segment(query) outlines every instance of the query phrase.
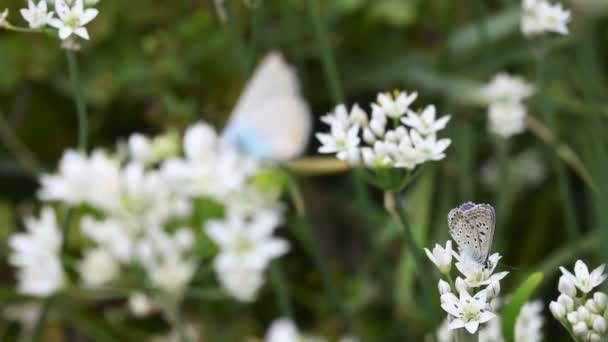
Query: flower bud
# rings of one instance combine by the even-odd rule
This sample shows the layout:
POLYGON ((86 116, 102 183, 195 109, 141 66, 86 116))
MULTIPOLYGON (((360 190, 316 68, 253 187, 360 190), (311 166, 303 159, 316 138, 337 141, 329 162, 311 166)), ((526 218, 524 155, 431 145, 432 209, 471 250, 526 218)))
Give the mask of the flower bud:
POLYGON ((468 291, 468 286, 464 280, 462 278, 458 277, 457 276, 455 283, 456 288, 459 293, 462 291, 468 291))
POLYGON ((553 301, 549 304, 549 308, 554 317, 559 320, 564 318, 566 314, 566 310, 563 305, 557 302, 553 301))
POLYGON ((602 337, 599 335, 595 333, 590 333, 587 338, 587 341, 592 342, 600 342, 602 341, 602 337))
POLYGON ((604 293, 600 292, 596 292, 595 294, 594 292, 593 298, 600 311, 604 311, 606 309, 608 302, 608 296, 604 293))
POLYGON ((585 307, 591 312, 595 314, 600 314, 602 313, 594 299, 588 299, 585 304, 585 307))
POLYGON ((372 145, 374 144, 376 140, 376 136, 375 135, 369 128, 365 128, 363 131, 363 138, 366 143, 370 145, 372 145))
POLYGON ((575 324, 574 323, 573 330, 574 334, 581 337, 587 335, 588 331, 587 325, 583 322, 579 322, 575 324))
POLYGON ((571 278, 563 276, 562 275, 559 279, 558 288, 559 292, 566 295, 570 297, 575 297, 576 295, 576 288, 571 278))
POLYGON ((574 300, 570 297, 562 294, 558 297, 557 302, 559 303, 565 308, 566 312, 570 312, 570 311, 574 310, 574 300))
POLYGON ((574 312, 571 312, 566 315, 567 319, 570 323, 574 325, 580 321, 580 319, 579 315, 577 311, 572 311, 574 312))
POLYGON ((602 335, 606 332, 607 327, 606 326, 606 321, 603 317, 599 316, 595 316, 595 317, 593 320, 593 330, 602 335))
POLYGON ((440 278, 438 285, 438 287, 440 295, 447 294, 445 293, 450 293, 452 289, 451 288, 450 284, 445 281, 441 279, 440 278))

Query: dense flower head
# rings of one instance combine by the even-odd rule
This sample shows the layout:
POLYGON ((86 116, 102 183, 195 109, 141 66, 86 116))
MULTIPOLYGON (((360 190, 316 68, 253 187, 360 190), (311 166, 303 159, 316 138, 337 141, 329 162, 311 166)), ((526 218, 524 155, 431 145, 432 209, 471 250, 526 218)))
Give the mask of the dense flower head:
POLYGON ((436 119, 436 108, 432 105, 427 106, 419 113, 411 110, 410 107, 417 97, 417 93, 409 93, 396 91, 392 93, 380 93, 377 97, 377 102, 371 104, 372 111, 370 115, 356 104, 349 111, 345 105, 338 105, 333 112, 322 117, 321 121, 329 126, 329 133, 317 133, 316 137, 323 144, 318 148, 319 153, 330 154, 335 154, 338 159, 343 160, 354 166, 362 165, 372 169, 399 168, 411 170, 417 166, 428 161, 437 161, 443 159, 451 140, 437 138, 437 133, 446 127, 451 116, 447 115, 436 119))
POLYGON ((478 329, 480 324, 487 322, 496 316, 495 314, 487 309, 487 294, 485 290, 479 291, 473 297, 466 290, 460 290, 458 298, 452 293, 447 293, 441 296, 441 307, 453 317, 452 321, 448 324, 450 329, 456 329, 464 327, 471 334, 475 333, 478 329))
POLYGON ((548 306, 553 316, 572 334, 582 341, 603 341, 607 339, 608 311, 607 307, 608 297, 604 292, 595 292, 592 294, 593 289, 605 281, 607 275, 603 273, 606 265, 602 264, 590 273, 586 264, 581 260, 577 260, 573 274, 563 267, 560 267, 562 274, 559 280, 558 287, 560 294, 556 301, 552 301, 548 306))
POLYGON ((526 36, 533 36, 541 34, 545 32, 552 32, 565 35, 569 33, 568 27, 567 26, 570 21, 571 14, 570 11, 564 9, 560 3, 552 4, 548 1, 544 0, 523 0, 523 14, 521 20, 521 31, 526 36))

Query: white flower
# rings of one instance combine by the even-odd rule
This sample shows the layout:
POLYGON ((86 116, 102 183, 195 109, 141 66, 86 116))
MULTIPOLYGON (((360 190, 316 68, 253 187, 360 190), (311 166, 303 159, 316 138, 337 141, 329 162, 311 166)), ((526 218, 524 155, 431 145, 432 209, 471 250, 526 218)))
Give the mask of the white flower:
POLYGON ((576 297, 577 292, 575 283, 573 278, 566 276, 560 276, 558 284, 558 288, 559 292, 563 294, 573 298, 576 297))
POLYGON ((498 102, 490 105, 488 110, 489 130, 493 133, 505 138, 507 138, 524 132, 526 127, 525 124, 526 110, 525 106, 518 102, 498 102))
POLYGON ((105 210, 108 206, 113 207, 118 199, 120 191, 120 170, 117 162, 109 158, 103 151, 95 150, 90 157, 73 150, 68 150, 63 155, 59 163, 58 174, 43 174, 40 179, 41 187, 37 196, 43 201, 60 201, 72 205, 78 205, 82 203, 86 203, 105 210))
POLYGON ((445 293, 450 293, 452 290, 450 284, 445 281, 441 279, 440 279, 438 283, 438 288, 440 295, 447 294, 445 293))
POLYGON ((191 262, 190 262, 176 258, 169 258, 151 267, 146 267, 151 280, 154 285, 170 294, 179 294, 185 287, 190 280, 195 270, 195 265, 191 262))
POLYGON ((427 161, 437 161, 441 160, 445 158, 445 151, 451 143, 450 139, 445 138, 437 140, 435 135, 430 135, 423 138, 416 130, 412 130, 410 133, 412 141, 416 150, 418 154, 418 163, 423 163, 427 161))
POLYGON ((546 32, 553 32, 561 34, 568 34, 569 32, 567 25, 570 20, 571 13, 563 8, 561 4, 551 5, 548 1, 542 0, 523 0, 523 7, 524 13, 521 20, 521 30, 524 35, 527 36, 537 35, 546 32))
POLYGON ((84 26, 90 22, 98 15, 99 11, 93 8, 84 8, 83 1, 81 0, 74 0, 74 1, 71 7, 63 0, 55 0, 55 9, 59 17, 60 18, 52 18, 49 22, 50 25, 58 29, 60 39, 64 40, 74 34, 84 39, 89 40, 89 35, 87 30, 84 26))
POLYGON ((385 115, 391 118, 398 118, 405 114, 412 103, 416 100, 417 96, 417 92, 410 93, 409 95, 405 92, 395 92, 394 94, 386 93, 381 93, 377 95, 377 102, 385 115))
POLYGON ((59 254, 62 242, 61 232, 58 227, 54 211, 49 207, 44 207, 39 219, 31 217, 24 220, 27 233, 18 233, 11 236, 8 241, 12 251, 9 257, 9 263, 18 268, 17 278, 19 283, 18 288, 20 293, 34 296, 43 297, 49 296, 63 287, 65 283, 65 277, 59 254))
POLYGON ((408 110, 408 116, 400 118, 402 123, 411 127, 418 131, 422 135, 428 135, 435 134, 440 130, 444 129, 450 119, 450 115, 444 116, 437 120, 436 119, 436 109, 434 105, 429 105, 424 109, 420 115, 415 112, 408 110))
MULTIPOLYGON (((351 120, 351 116, 348 111, 347 107, 343 104, 339 104, 341 105, 336 106, 333 112, 331 112, 321 117, 321 121, 327 124, 331 127, 336 127, 341 129, 345 131, 353 125, 353 120, 351 120)), ((359 116, 359 113, 356 115, 359 116)))
POLYGON ((222 221, 218 220, 211 221, 207 224, 206 231, 209 236, 220 248, 220 253, 214 260, 214 267, 217 273, 222 273, 224 269, 232 269, 237 266, 248 267, 261 270, 265 269, 271 260, 285 254, 289 248, 287 241, 273 237, 273 233, 280 223, 279 215, 275 212, 263 211, 258 213, 248 222, 242 217, 233 215, 222 221))
POLYGON ((101 247, 111 254, 113 258, 122 262, 127 262, 131 260, 132 256, 132 248, 134 236, 136 232, 125 227, 121 222, 113 219, 107 219, 102 221, 98 221, 89 216, 84 216, 80 222, 80 227, 83 235, 94 241, 100 247, 101 247))
POLYGON ((507 102, 512 103, 517 102, 521 102, 530 96, 534 93, 534 87, 518 76, 513 76, 503 72, 501 72, 496 74, 490 82, 481 89, 481 95, 487 103, 507 102))
POLYGON ((537 342, 542 340, 542 326, 544 321, 542 315, 543 304, 539 301, 532 302, 529 302, 523 305, 517 318, 515 324, 515 342, 537 342))
POLYGON ((563 275, 568 278, 574 283, 579 290, 586 294, 590 292, 594 288, 600 285, 606 278, 608 275, 604 274, 605 264, 601 265, 595 269, 590 273, 585 263, 581 260, 577 260, 574 267, 575 275, 574 275, 561 266, 560 269, 563 275))
POLYGON ((300 338, 298 330, 295 324, 290 319, 284 318, 273 321, 265 336, 264 341, 267 342, 298 342, 300 338))
POLYGON ((496 266, 501 257, 498 253, 492 254, 488 259, 490 265, 489 269, 474 260, 465 253, 461 253, 456 256, 457 261, 455 265, 460 272, 465 276, 464 280, 469 287, 478 287, 487 285, 502 280, 509 272, 501 272, 494 274, 493 273, 496 266))
POLYGON ((131 312, 137 317, 143 317, 147 316, 152 312, 153 308, 153 304, 148 296, 141 292, 137 292, 130 295, 128 302, 128 305, 131 312))
POLYGON ((235 265, 232 267, 227 267, 220 270, 218 274, 220 282, 224 289, 228 291, 228 293, 241 302, 251 302, 256 299, 257 292, 264 282, 263 272, 256 268, 248 267, 245 265, 235 265))
POLYGON ((487 310, 486 311, 487 303, 486 291, 480 291, 473 297, 466 291, 460 291, 459 298, 457 298, 453 293, 448 293, 441 296, 441 307, 448 313, 454 317, 449 326, 450 329, 456 329, 464 327, 469 333, 474 334, 478 329, 480 324, 487 322, 496 316, 495 314, 487 310))
POLYGON ((549 308, 554 317, 559 320, 563 319, 566 315, 566 310, 563 305, 562 305, 557 302, 553 301, 549 303, 549 308))
POLYGON ((426 253, 428 258, 438 267, 441 273, 447 274, 450 272, 452 260, 452 253, 453 255, 451 239, 446 242, 446 247, 444 248, 438 244, 436 244, 431 253, 427 248, 424 249, 426 253))
POLYGON ((119 271, 119 265, 117 262, 109 252, 102 248, 96 248, 86 252, 82 260, 79 265, 79 272, 85 286, 95 288, 106 284, 115 278, 119 271))
POLYGON ((321 143, 323 145, 319 147, 318 152, 324 154, 333 153, 337 153, 337 158, 341 160, 347 160, 352 151, 357 149, 361 140, 358 136, 359 130, 359 126, 353 126, 345 130, 338 123, 331 126, 331 134, 323 133, 317 133, 316 136, 321 143))
POLYGON ((568 313, 574 310, 574 302, 573 298, 563 294, 562 293, 559 297, 558 295, 557 303, 558 303, 563 306, 566 312, 568 313))
POLYGON ((19 11, 23 17, 28 23, 30 28, 34 29, 38 29, 46 25, 53 17, 53 12, 47 12, 47 4, 45 0, 40 0, 36 6, 32 0, 28 0, 28 8, 24 8, 19 11))

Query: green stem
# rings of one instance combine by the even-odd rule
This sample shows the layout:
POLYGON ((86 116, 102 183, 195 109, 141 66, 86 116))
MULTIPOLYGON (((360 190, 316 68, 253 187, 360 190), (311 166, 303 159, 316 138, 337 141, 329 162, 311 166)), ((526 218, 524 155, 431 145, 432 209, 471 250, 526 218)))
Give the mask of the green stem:
POLYGON ((82 87, 80 83, 78 66, 76 57, 74 51, 70 50, 66 50, 66 54, 68 62, 69 72, 72 85, 74 98, 78 117, 78 144, 79 148, 82 152, 86 152, 88 141, 88 118, 86 105, 81 90, 82 87))
POLYGON ((340 81, 336 62, 332 51, 330 45, 327 31, 323 23, 322 17, 321 17, 317 0, 305 0, 306 3, 320 51, 325 74, 330 88, 330 92, 332 100, 335 104, 342 103, 344 99, 343 92, 340 81))
MULTIPOLYGON (((566 227, 569 239, 576 239, 579 235, 576 214, 574 210, 574 204, 572 192, 568 183, 568 178, 566 169, 564 165, 561 161, 556 151, 559 144, 559 136, 556 128, 555 115, 549 96, 545 93, 540 93, 540 109, 546 122, 548 129, 553 132, 554 140, 553 144, 549 145, 552 166, 556 173, 557 177, 559 191, 564 205, 563 209, 566 227)), ((544 58, 544 49, 541 45, 540 51, 537 55, 536 65, 537 79, 536 81, 538 89, 545 89, 548 76, 547 65, 551 62, 544 58)))
POLYGON ((434 317, 433 313, 434 311, 432 296, 430 290, 436 286, 434 286, 424 263, 424 257, 422 248, 419 247, 411 230, 406 224, 405 218, 407 217, 403 204, 396 195, 395 193, 386 190, 384 197, 384 202, 385 208, 402 230, 405 246, 409 249, 421 279, 421 284, 423 299, 427 308, 429 316, 434 317))
POLYGON ((277 303, 280 309, 282 317, 294 318, 292 307, 290 302, 289 297, 288 289, 281 265, 279 260, 275 260, 272 264, 270 270, 271 281, 273 285, 276 297, 277 303))
POLYGON ((32 335, 31 341, 36 342, 40 341, 41 336, 47 321, 49 312, 51 307, 52 300, 50 296, 44 300, 42 304, 41 310, 37 319, 36 324, 33 330, 32 335))
POLYGON ((297 210, 298 215, 294 220, 294 232, 309 254, 322 277, 323 286, 327 295, 329 296, 335 309, 339 315, 348 333, 353 333, 353 328, 352 318, 344 303, 341 298, 336 281, 330 272, 327 260, 328 260, 322 251, 321 246, 312 229, 312 225, 303 208, 303 201, 297 183, 295 179, 290 179, 289 185, 292 198, 296 207, 301 207, 297 210))

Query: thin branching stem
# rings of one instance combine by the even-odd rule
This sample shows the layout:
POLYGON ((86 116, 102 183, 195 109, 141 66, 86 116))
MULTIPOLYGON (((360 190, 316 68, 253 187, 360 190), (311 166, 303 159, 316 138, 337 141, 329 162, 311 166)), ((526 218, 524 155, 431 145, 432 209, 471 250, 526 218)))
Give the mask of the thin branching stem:
POLYGON ((78 117, 78 147, 82 152, 86 152, 88 141, 88 117, 86 105, 82 92, 82 87, 80 83, 79 72, 76 55, 73 50, 66 50, 66 54, 68 63, 70 78, 73 90, 73 94, 78 117))
POLYGON ((283 317, 288 317, 294 320, 293 310, 289 299, 289 295, 288 288, 284 273, 279 260, 275 260, 271 265, 270 272, 271 281, 273 286, 278 306, 283 317))

